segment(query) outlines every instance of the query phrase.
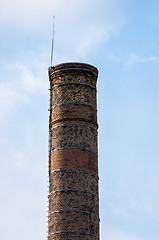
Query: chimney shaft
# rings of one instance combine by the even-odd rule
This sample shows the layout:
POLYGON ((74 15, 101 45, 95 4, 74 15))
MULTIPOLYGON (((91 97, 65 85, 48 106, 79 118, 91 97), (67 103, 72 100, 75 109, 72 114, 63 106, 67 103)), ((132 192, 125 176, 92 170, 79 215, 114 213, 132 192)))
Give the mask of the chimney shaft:
POLYGON ((98 186, 98 160, 97 137, 97 129, 96 88, 96 83, 98 75, 98 70, 94 67, 90 65, 81 63, 66 63, 55 66, 49 68, 50 90, 50 118, 49 131, 50 135, 49 144, 49 204, 48 227, 48 239, 51 240, 95 240, 99 239, 99 209, 98 186))

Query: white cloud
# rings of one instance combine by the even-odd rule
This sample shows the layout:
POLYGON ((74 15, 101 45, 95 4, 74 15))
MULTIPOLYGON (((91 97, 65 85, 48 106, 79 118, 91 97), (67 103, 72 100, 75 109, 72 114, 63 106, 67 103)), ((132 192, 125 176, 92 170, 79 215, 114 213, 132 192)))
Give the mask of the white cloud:
POLYGON ((16 114, 18 111, 19 107, 20 107, 25 104, 30 104, 30 96, 41 95, 48 95, 48 82, 47 69, 46 69, 44 64, 40 62, 34 62, 29 62, 24 64, 20 63, 15 63, 9 64, 6 66, 6 70, 4 79, 0 83, 0 110, 1 108, 0 115, 0 125, 1 127, 5 124, 10 120, 11 120, 11 116, 16 114))
POLYGON ((50 0, 42 1, 32 0, 25 1, 15 0, 13 3, 8 0, 2 0, 2 5, 0 17, 0 26, 3 31, 13 31, 17 34, 24 35, 32 34, 32 38, 38 34, 51 40, 52 28, 52 19, 54 14, 56 16, 55 31, 55 46, 59 55, 68 56, 73 60, 75 56, 79 59, 87 56, 91 52, 93 53, 96 49, 99 43, 104 41, 108 41, 111 36, 118 33, 124 21, 123 12, 123 0, 118 1, 114 0, 110 1, 98 0, 90 1, 92 0, 79 0, 75 1, 71 0, 66 1, 64 0, 50 0))
MULTIPOLYGON (((46 70, 44 67, 44 65, 42 69, 39 68, 37 72, 36 72, 28 66, 27 65, 19 64, 15 64, 17 65, 12 65, 19 73, 19 82, 21 82, 21 87, 26 93, 39 94, 48 94, 47 88, 48 84, 47 73, 47 68, 46 70), (44 77, 43 71, 45 69, 46 71, 45 72, 46 75, 44 77)), ((35 63, 33 66, 35 67, 35 63)))
POLYGON ((92 1, 86 1, 82 0, 75 5, 70 17, 65 12, 63 18, 62 15, 60 21, 57 16, 56 20, 55 37, 55 45, 56 47, 61 46, 61 50, 59 47, 59 51, 61 54, 65 52, 67 56, 82 58, 86 58, 90 53, 94 54, 98 47, 98 44, 105 41, 108 41, 112 35, 117 34, 123 24, 124 20, 121 6, 120 5, 121 1, 92 1), (57 42, 58 46, 56 45, 57 42))
POLYGON ((117 24, 121 20, 121 12, 123 0, 118 1, 116 0, 109 1, 107 0, 93 0, 95 1, 87 0, 66 0, 68 1, 62 0, 57 1, 55 0, 45 0, 47 1, 39 0, 15 0, 13 3, 9 0, 1 0, 1 11, 0 18, 1 22, 4 21, 12 26, 15 24, 19 24, 19 26, 24 23, 23 28, 28 26, 31 28, 37 26, 43 22, 52 21, 52 16, 56 14, 57 21, 65 24, 70 24, 74 20, 77 25, 80 23, 86 23, 90 21, 93 22, 104 21, 109 19, 109 26, 116 28, 116 24, 114 26, 114 19, 117 24), (116 21, 119 16, 120 16, 117 23, 116 21), (12 20, 12 22, 9 21, 12 20))
POLYGON ((134 64, 142 63, 146 63, 151 62, 157 59, 156 58, 155 56, 145 57, 139 55, 135 53, 132 53, 129 57, 128 61, 126 62, 126 66, 130 66, 134 64))

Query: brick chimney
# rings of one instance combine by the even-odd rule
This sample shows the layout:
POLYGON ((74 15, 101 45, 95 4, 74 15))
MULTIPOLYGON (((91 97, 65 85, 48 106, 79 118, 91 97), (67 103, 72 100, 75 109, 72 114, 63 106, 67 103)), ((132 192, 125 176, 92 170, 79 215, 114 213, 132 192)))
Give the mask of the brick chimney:
POLYGON ((94 67, 88 64, 78 63, 63 63, 49 68, 50 92, 50 100, 49 149, 49 204, 48 227, 48 240, 95 240, 99 239, 99 208, 98 185, 98 160, 97 137, 97 115, 96 92, 96 83, 98 75, 98 70, 94 67))

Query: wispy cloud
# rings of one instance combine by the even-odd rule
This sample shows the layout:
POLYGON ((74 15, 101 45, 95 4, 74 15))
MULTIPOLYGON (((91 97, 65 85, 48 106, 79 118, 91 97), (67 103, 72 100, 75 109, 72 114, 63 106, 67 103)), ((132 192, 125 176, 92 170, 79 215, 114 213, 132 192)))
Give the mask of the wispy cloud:
POLYGON ((16 62, 18 63, 11 63, 6 66, 6 72, 4 77, 0 83, 0 99, 1 97, 0 106, 0 125, 1 127, 8 122, 13 114, 15 115, 21 106, 25 104, 30 104, 30 96, 41 95, 47 95, 48 93, 48 86, 47 69, 45 69, 45 65, 41 66, 42 64, 41 62, 37 62, 33 64, 33 70, 28 61, 24 64, 20 63, 16 62))
POLYGON ((38 0, 30 1, 25 1, 15 0, 14 4, 10 4, 10 0, 3 1, 0 19, 0 26, 5 31, 7 29, 16 33, 25 34, 31 33, 35 36, 39 34, 43 34, 51 38, 52 28, 52 15, 56 15, 55 32, 55 41, 56 51, 58 55, 69 56, 71 60, 75 55, 79 59, 86 58, 90 53, 94 53, 100 43, 109 40, 111 36, 117 34, 120 30, 124 22, 124 16, 122 6, 123 0, 118 1, 116 0, 111 1, 105 0, 95 1, 87 0, 88 1, 80 0, 74 1, 70 0, 66 1, 62 0, 56 1, 57 0, 36 1, 38 0))
MULTIPOLYGON (((47 89, 48 84, 47 77, 47 70, 46 68, 45 77, 44 75, 40 68, 40 64, 39 67, 37 70, 37 72, 33 69, 29 68, 31 67, 23 64, 16 64, 11 66, 14 67, 19 74, 19 83, 21 83, 20 85, 23 90, 24 91, 29 94, 48 94, 47 89)), ((44 66, 42 66, 42 69, 44 69, 44 66)), ((34 66, 35 68, 35 63, 34 66)))
POLYGON ((140 54, 132 53, 129 57, 126 63, 126 66, 132 66, 133 64, 144 63, 152 62, 153 61, 157 59, 155 58, 157 57, 153 56, 146 57, 138 55, 140 54))

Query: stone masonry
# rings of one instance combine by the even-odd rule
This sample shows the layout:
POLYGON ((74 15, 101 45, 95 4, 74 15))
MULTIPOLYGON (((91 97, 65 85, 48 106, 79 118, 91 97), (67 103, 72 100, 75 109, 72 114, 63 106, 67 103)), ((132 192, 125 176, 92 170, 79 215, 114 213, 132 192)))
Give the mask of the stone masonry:
POLYGON ((48 227, 48 240, 95 240, 99 239, 99 208, 98 185, 98 159, 97 136, 97 122, 96 83, 98 75, 98 70, 94 67, 88 64, 78 63, 66 63, 55 66, 49 68, 50 92, 50 111, 49 134, 49 202, 48 227))

